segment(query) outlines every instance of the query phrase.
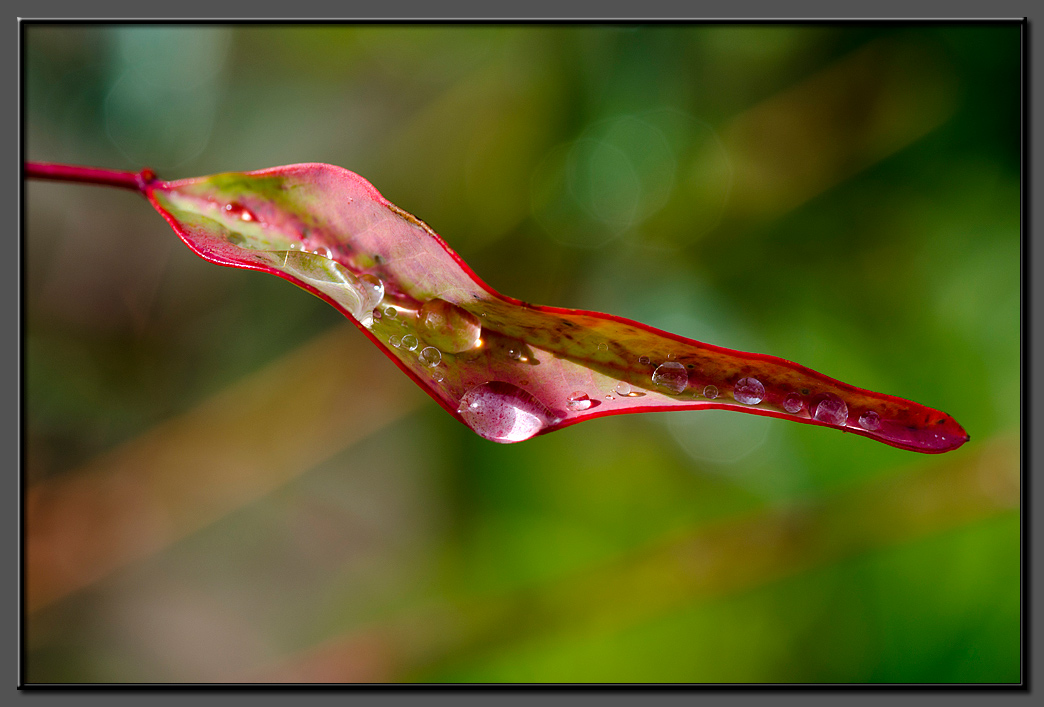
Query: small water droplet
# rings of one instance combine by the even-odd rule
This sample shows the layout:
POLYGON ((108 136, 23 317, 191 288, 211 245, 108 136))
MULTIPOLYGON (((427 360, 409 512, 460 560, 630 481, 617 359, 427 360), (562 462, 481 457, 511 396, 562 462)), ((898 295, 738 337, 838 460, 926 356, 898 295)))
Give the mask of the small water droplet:
POLYGON ((412 335, 406 335, 402 337, 402 345, 406 348, 411 351, 415 350, 418 347, 419 343, 418 339, 412 335))
POLYGON ((615 397, 613 396, 614 395, 609 394, 605 395, 605 399, 610 401, 615 400, 615 397))
POLYGON ((706 398, 711 399, 716 399, 719 394, 718 388, 713 385, 708 385, 703 389, 703 394, 706 398))
POLYGON ((384 309, 384 314, 390 318, 395 318, 397 315, 397 310, 393 306, 389 306, 384 309))
POLYGON ((232 202, 225 205, 224 209, 230 216, 238 218, 243 221, 254 221, 257 219, 250 210, 236 202, 232 202))
POLYGON ((738 402, 749 405, 760 403, 765 398, 765 390, 764 385, 757 379, 752 377, 749 377, 738 380, 734 389, 733 396, 738 402))
POLYGON ((423 363, 429 367, 436 367, 441 361, 441 352, 435 347, 428 346, 421 350, 419 357, 422 363, 423 363))
POLYGON ((646 393, 635 390, 630 384, 623 382, 619 382, 615 388, 615 392, 621 396, 628 397, 642 397, 646 393))
POLYGON ((515 347, 508 348, 508 355, 511 359, 515 360, 519 360, 521 357, 521 350, 515 347))
POLYGON ((592 402, 587 394, 582 391, 574 391, 567 399, 566 407, 572 411, 582 411, 588 409, 592 406, 592 402))
POLYGON ((376 292, 380 292, 383 298, 384 287, 383 282, 377 277, 371 274, 368 273, 361 275, 359 279, 373 291, 376 292))
POLYGON ((333 254, 331 250, 324 246, 320 246, 310 251, 312 254, 327 258, 332 259, 333 254))
POLYGON ((371 316, 372 316, 373 320, 377 321, 381 320, 383 316, 379 309, 374 309, 371 316))
POLYGON ((847 423, 848 417, 848 410, 847 405, 841 398, 836 395, 827 393, 823 396, 815 406, 812 415, 816 420, 830 424, 839 426, 843 426, 847 423))
POLYGON ((598 343, 597 348, 599 352, 604 352, 608 350, 608 348, 607 344, 603 342, 603 343, 598 343))
POLYGON ((688 384, 688 374, 685 368, 681 363, 668 361, 662 364, 656 368, 652 375, 652 382, 675 393, 680 393, 684 391, 688 384))
POLYGON ((880 416, 874 410, 868 410, 859 417, 859 424, 865 429, 869 431, 874 431, 880 428, 880 416))
POLYGON ((431 375, 432 379, 436 382, 442 382, 444 379, 444 374, 440 370, 436 369, 436 370, 432 371, 431 375))
POLYGON ((803 406, 801 398, 797 393, 789 393, 786 397, 783 403, 784 409, 788 412, 794 414, 799 413, 803 406))
POLYGON ((401 341, 399 336, 391 336, 389 339, 389 344, 398 349, 401 345, 401 341))
POLYGON ((640 356, 638 360, 640 364, 646 365, 650 363, 650 358, 647 356, 640 356))
POLYGON ((471 429, 481 436, 492 441, 503 443, 523 441, 532 437, 546 427, 559 421, 541 402, 528 392, 509 383, 498 381, 492 381, 471 388, 461 399, 458 412, 471 429))

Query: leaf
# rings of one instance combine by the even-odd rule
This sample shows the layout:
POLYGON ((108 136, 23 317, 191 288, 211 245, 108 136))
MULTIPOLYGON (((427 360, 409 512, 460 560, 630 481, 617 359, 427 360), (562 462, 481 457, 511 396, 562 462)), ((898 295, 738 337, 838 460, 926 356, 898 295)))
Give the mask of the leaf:
POLYGON ((441 406, 481 436, 497 442, 517 442, 594 417, 651 411, 722 408, 837 428, 909 450, 934 453, 956 449, 969 437, 951 416, 909 401, 857 388, 777 357, 726 349, 670 334, 634 321, 595 312, 531 305, 498 293, 481 281, 429 226, 386 200, 368 181, 345 169, 324 164, 302 164, 162 183, 145 172, 139 187, 193 252, 214 263, 269 272, 289 280, 337 307, 441 406))

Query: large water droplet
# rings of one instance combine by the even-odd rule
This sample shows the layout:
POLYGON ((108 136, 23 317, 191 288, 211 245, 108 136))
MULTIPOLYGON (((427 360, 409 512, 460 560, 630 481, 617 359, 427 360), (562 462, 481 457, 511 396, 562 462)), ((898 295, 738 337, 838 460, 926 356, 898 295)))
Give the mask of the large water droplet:
POLYGON ((402 346, 411 351, 415 350, 418 347, 419 343, 418 339, 412 335, 406 335, 402 337, 402 346))
POLYGON ((479 343, 481 332, 481 325, 478 317, 458 306, 440 298, 433 298, 422 305, 418 315, 418 321, 424 333, 425 339, 446 353, 460 353, 475 348, 479 343))
POLYGON ((592 402, 587 394, 582 391, 574 391, 567 399, 566 407, 572 411, 581 411, 591 408, 592 402))
POLYGON ((523 441, 532 437, 546 427, 558 421, 546 406, 525 390, 506 382, 492 381, 473 387, 461 398, 458 412, 469 427, 479 435, 492 441, 503 443, 523 441))
POLYGON ((674 393, 680 393, 684 391, 688 384, 688 375, 682 363, 667 361, 656 368, 652 375, 652 381, 657 385, 667 389, 674 393))
POLYGON ((428 346, 421 350, 419 357, 422 363, 429 367, 436 367, 440 362, 442 357, 440 351, 434 347, 428 346))
POLYGON ((803 406, 801 398, 797 393, 789 393, 786 397, 783 403, 784 409, 788 412, 794 414, 799 413, 803 406))
POLYGON ((704 389, 703 394, 706 398, 711 399, 715 399, 719 396, 719 391, 717 387, 713 385, 707 385, 704 389))
POLYGON ((749 405, 760 403, 765 398, 765 390, 764 386, 758 379, 751 377, 741 379, 736 383, 733 394, 734 397, 738 402, 749 405))
POLYGON ((841 398, 836 395, 828 393, 820 400, 815 405, 812 414, 813 418, 819 421, 834 425, 841 426, 846 425, 848 418, 848 410, 847 405, 841 398))
POLYGON ((872 410, 868 410, 859 417, 859 424, 865 429, 869 431, 876 431, 880 426, 880 418, 879 414, 872 410))
POLYGON ((278 266, 283 270, 331 297, 357 320, 368 328, 373 323, 372 312, 383 298, 384 286, 379 279, 370 275, 357 276, 337 261, 312 253, 295 250, 282 252, 283 260, 278 266))

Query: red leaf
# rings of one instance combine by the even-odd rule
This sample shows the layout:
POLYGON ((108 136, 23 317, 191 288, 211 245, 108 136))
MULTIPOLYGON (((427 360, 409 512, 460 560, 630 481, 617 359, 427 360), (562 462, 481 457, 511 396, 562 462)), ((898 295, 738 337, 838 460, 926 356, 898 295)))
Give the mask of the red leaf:
POLYGON ((592 417, 649 411, 723 408, 851 431, 900 448, 932 453, 954 450, 969 437, 950 415, 906 400, 857 388, 777 357, 735 351, 680 337, 630 320, 594 312, 530 305, 500 294, 481 281, 429 226, 385 200, 369 182, 347 170, 326 164, 301 164, 162 183, 145 172, 134 182, 192 250, 213 263, 274 273, 309 291, 341 310, 409 376, 445 409, 483 437, 499 442, 518 442, 592 417))

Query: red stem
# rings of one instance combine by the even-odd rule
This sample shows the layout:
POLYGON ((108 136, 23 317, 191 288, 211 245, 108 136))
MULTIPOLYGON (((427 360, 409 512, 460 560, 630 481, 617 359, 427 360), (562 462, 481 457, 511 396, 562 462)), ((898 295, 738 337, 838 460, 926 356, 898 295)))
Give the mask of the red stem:
POLYGON ((26 162, 24 166, 24 177, 29 178, 62 181, 81 182, 129 189, 144 194, 146 187, 157 179, 151 169, 144 169, 139 172, 118 171, 89 167, 48 163, 26 162))

